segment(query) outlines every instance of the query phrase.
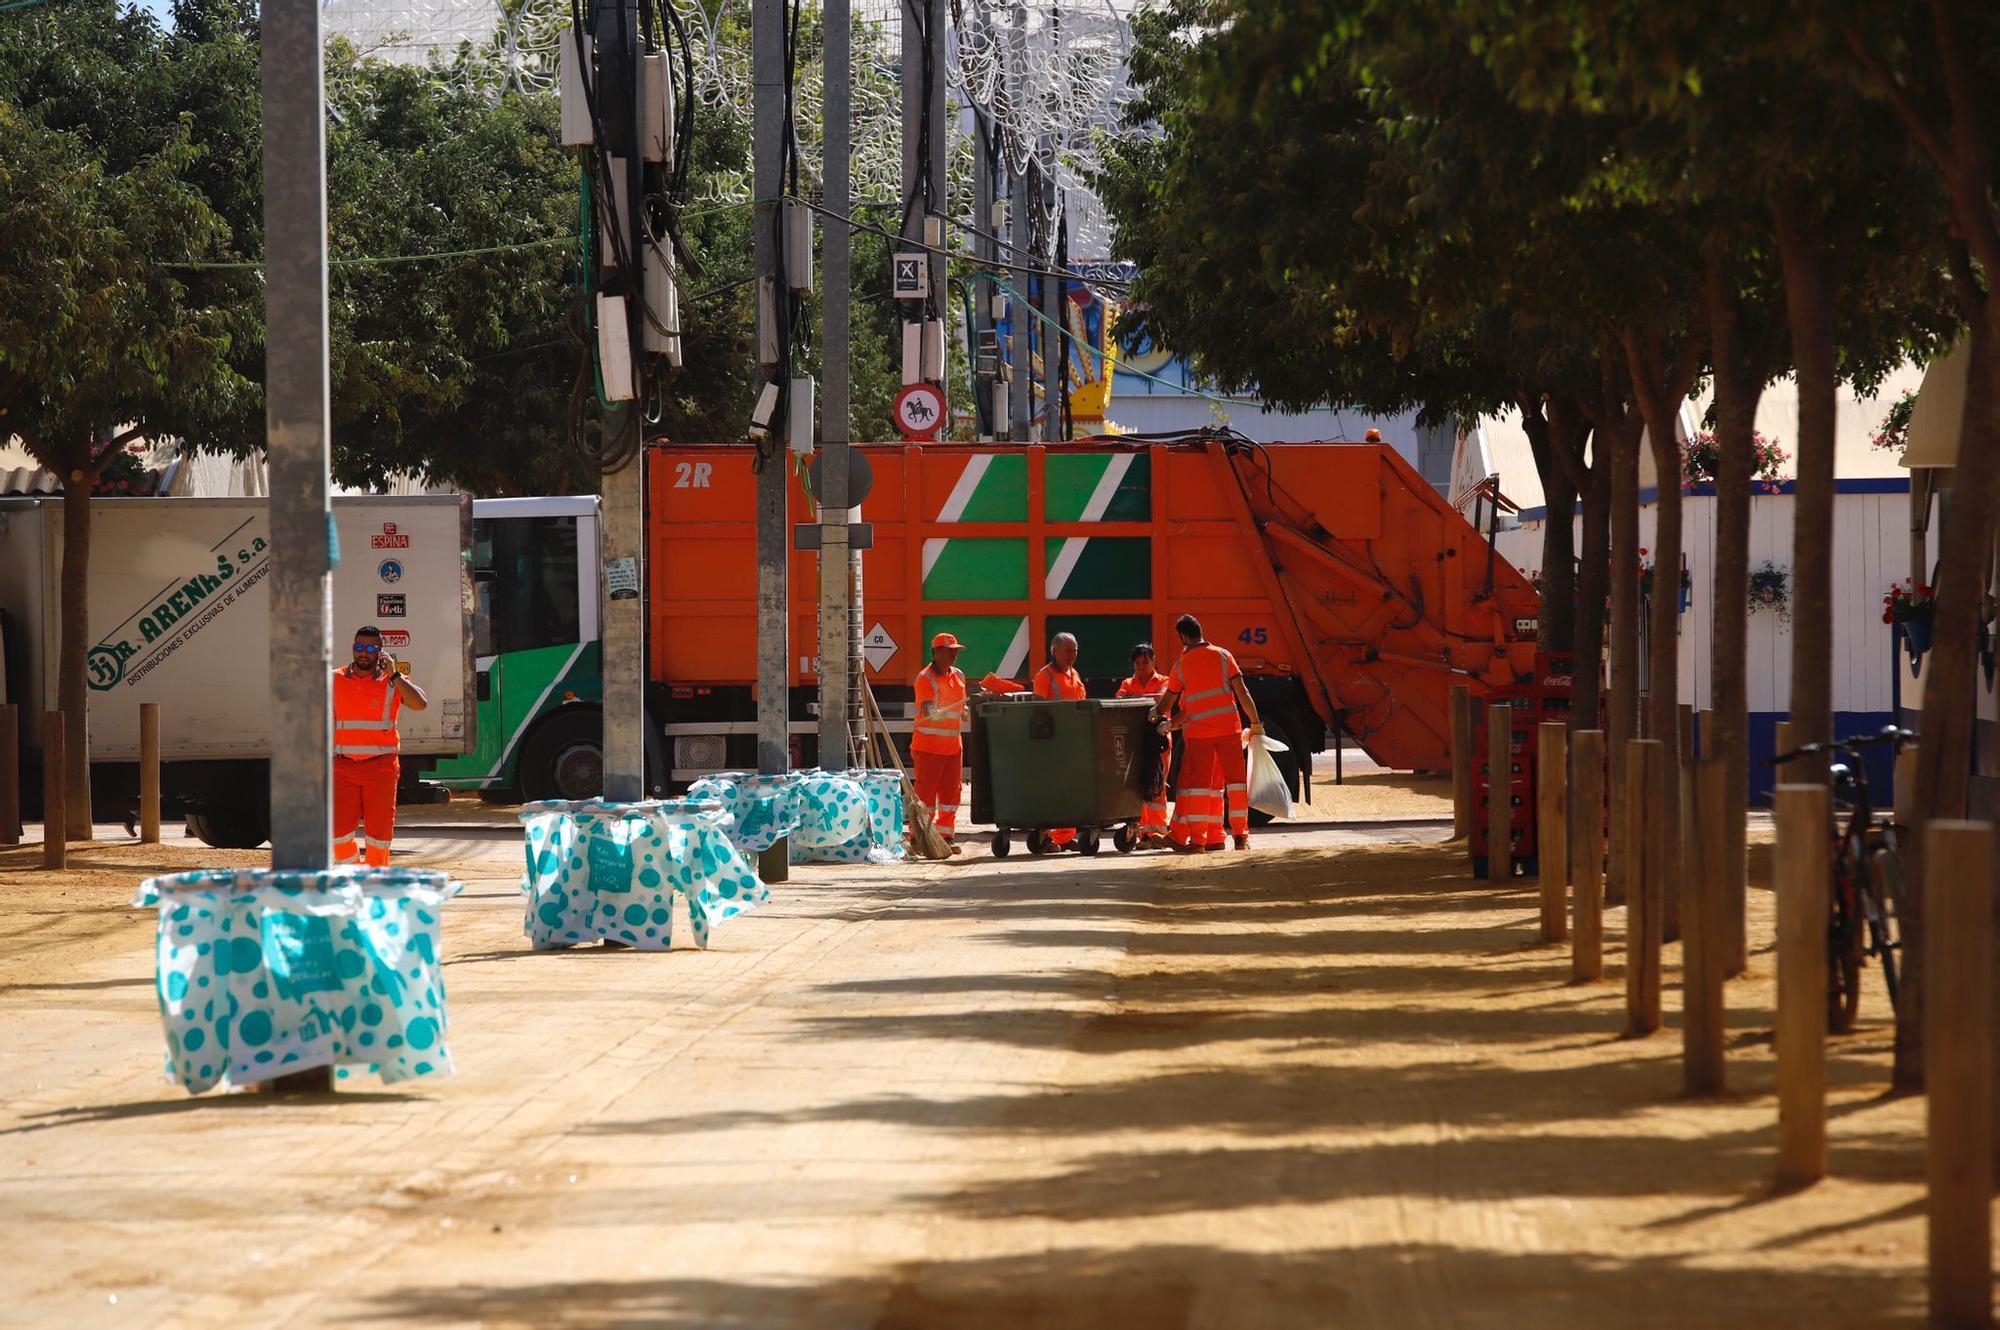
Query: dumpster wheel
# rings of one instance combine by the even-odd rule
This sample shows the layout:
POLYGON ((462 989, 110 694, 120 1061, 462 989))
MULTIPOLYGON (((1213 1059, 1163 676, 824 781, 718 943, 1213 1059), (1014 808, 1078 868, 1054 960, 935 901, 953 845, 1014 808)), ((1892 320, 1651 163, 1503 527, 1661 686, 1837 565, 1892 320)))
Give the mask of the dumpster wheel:
POLYGON ((998 827, 993 834, 991 842, 991 855, 996 858, 1007 858, 1012 848, 1011 834, 1008 828, 998 827))
POLYGON ((1046 855, 1054 852, 1056 848, 1050 840, 1047 831, 1037 828, 1028 830, 1026 837, 1026 847, 1032 855, 1046 855))
POLYGON ((1137 841, 1136 831, 1132 824, 1128 823, 1120 826, 1113 832, 1113 845, 1119 854, 1129 854, 1135 849, 1137 841))
POLYGON ((1098 828, 1090 827, 1077 830, 1076 848, 1083 856, 1094 856, 1099 853, 1101 846, 1101 834, 1098 828))

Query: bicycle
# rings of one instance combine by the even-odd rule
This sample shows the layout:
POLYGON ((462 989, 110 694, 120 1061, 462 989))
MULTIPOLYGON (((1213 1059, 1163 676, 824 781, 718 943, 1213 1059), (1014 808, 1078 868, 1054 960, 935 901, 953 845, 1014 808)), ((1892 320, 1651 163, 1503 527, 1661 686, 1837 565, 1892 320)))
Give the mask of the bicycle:
POLYGON ((1860 749, 1890 743, 1898 750, 1916 735, 1892 725, 1872 735, 1805 745, 1769 759, 1774 768, 1806 756, 1828 752, 1850 760, 1830 764, 1834 806, 1828 934, 1828 1022, 1830 1033, 1847 1033, 1853 1029, 1858 1011, 1861 967, 1872 954, 1881 968, 1893 1013, 1898 999, 1895 953, 1899 946, 1893 917, 1901 896, 1901 869, 1892 820, 1877 819, 1860 749), (1844 831, 1840 825, 1840 811, 1849 813, 1844 831))

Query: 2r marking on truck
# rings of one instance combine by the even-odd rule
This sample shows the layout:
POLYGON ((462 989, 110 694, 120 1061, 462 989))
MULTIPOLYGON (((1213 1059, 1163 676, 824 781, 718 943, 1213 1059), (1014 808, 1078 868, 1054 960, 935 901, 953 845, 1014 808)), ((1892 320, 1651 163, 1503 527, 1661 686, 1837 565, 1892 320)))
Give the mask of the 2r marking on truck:
POLYGON ((694 462, 683 460, 675 463, 675 477, 673 488, 680 489, 712 487, 712 463, 706 461, 694 462))
MULTIPOLYGON (((233 564, 228 553, 217 554, 214 572, 204 571, 167 583, 115 626, 86 656, 91 690, 106 691, 122 682, 136 681, 234 602, 241 591, 258 583, 268 569, 268 542, 261 536, 255 536, 237 550, 233 564), (112 637, 136 619, 142 643, 137 646, 124 636, 112 637)), ((234 537, 255 519, 247 519, 229 534, 234 537)), ((222 548, 229 536, 211 548, 211 553, 222 548)))

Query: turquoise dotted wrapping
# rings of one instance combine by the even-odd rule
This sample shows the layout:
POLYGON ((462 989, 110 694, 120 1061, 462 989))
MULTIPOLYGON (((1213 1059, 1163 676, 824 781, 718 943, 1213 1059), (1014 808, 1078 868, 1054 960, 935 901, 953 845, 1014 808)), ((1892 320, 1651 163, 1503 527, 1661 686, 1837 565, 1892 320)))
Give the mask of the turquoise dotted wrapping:
POLYGON ((728 815, 714 802, 691 799, 626 803, 547 801, 525 805, 520 815, 525 831, 525 933, 535 950, 549 950, 610 939, 641 950, 667 950, 671 945, 674 895, 684 897, 695 944, 707 948, 714 926, 767 900, 769 891, 728 835, 728 815))
POLYGON ((865 816, 858 832, 836 843, 807 845, 795 840, 792 855, 794 862, 821 863, 863 863, 889 864, 902 861, 906 854, 904 842, 905 810, 902 773, 892 769, 861 769, 841 773, 847 783, 859 787, 865 816))
POLYGON ((689 787, 688 799, 718 803, 726 817, 727 836, 744 856, 754 859, 798 827, 801 813, 800 773, 788 772, 768 776, 731 771, 697 780, 689 787))
POLYGON ((440 954, 439 907, 462 888, 445 874, 430 870, 351 867, 321 871, 213 870, 151 878, 141 883, 133 904, 158 909, 156 988, 166 1039, 166 1075, 193 1094, 226 1082, 236 1086, 319 1067, 366 1067, 387 1083, 452 1072, 440 954))

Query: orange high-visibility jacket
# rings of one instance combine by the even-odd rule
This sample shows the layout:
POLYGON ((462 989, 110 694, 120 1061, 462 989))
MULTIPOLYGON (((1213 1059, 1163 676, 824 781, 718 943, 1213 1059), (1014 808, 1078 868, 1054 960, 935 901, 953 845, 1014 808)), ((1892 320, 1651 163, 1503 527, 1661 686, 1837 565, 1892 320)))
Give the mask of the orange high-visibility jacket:
POLYGON ((933 703, 933 710, 927 715, 920 715, 914 722, 911 751, 936 754, 954 754, 962 751, 962 729, 966 714, 965 704, 968 694, 966 675, 954 666, 941 675, 928 665, 915 679, 915 695, 920 711, 924 702, 933 703))
POLYGON ((1168 680, 1166 675, 1156 673, 1144 684, 1140 684, 1135 677, 1129 676, 1121 681, 1116 691, 1117 697, 1158 697, 1167 690, 1168 680))
POLYGON ((1037 696, 1051 700, 1084 700, 1088 694, 1080 675, 1073 669, 1059 670, 1051 663, 1043 666, 1034 678, 1033 689, 1037 696))
POLYGON ((1191 739, 1219 738, 1240 733, 1237 703, 1230 683, 1242 675, 1232 654, 1226 649, 1202 642, 1186 650, 1171 672, 1169 689, 1179 695, 1181 708, 1187 719, 1183 732, 1191 739))
POLYGON ((348 667, 333 672, 333 751, 336 756, 359 759, 399 753, 399 742, 396 720, 400 707, 400 694, 391 679, 353 674, 348 667))

